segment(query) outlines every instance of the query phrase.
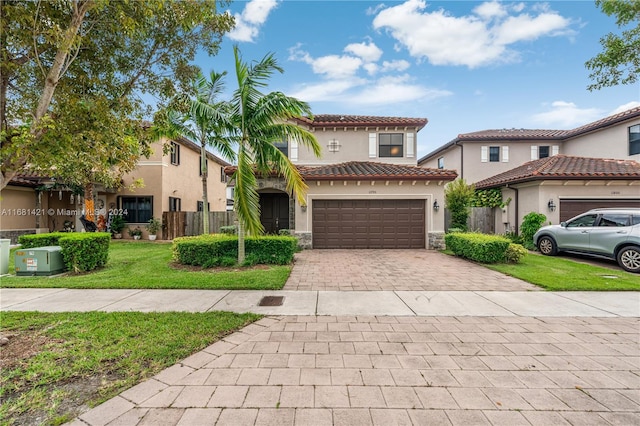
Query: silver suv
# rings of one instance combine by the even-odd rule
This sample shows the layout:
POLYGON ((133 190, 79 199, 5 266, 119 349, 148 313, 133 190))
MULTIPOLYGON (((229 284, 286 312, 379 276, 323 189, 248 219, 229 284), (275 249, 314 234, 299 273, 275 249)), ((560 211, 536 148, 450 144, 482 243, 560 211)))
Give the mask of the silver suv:
POLYGON ((629 272, 640 273, 640 208, 603 208, 591 210, 558 225, 551 225, 540 228, 533 237, 533 241, 543 255, 555 255, 558 251, 576 252, 615 259, 622 268, 629 272))

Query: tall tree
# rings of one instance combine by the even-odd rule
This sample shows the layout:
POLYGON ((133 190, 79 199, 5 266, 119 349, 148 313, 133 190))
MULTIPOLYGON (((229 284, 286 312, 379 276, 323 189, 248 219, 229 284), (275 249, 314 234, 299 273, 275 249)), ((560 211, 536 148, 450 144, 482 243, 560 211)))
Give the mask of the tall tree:
POLYGON ((321 148, 314 135, 310 132, 288 121, 293 118, 312 114, 308 104, 295 98, 286 96, 280 92, 272 92, 264 94, 260 91, 267 86, 269 78, 276 72, 283 72, 273 54, 267 54, 262 60, 249 64, 244 62, 238 47, 234 45, 235 73, 238 85, 233 94, 231 101, 231 121, 237 132, 238 147, 237 152, 237 169, 233 177, 235 181, 234 207, 238 216, 238 262, 243 263, 245 255, 244 239, 245 232, 255 235, 263 232, 260 216, 259 195, 257 191, 256 175, 268 175, 275 172, 286 180, 288 193, 295 195, 302 206, 305 202, 304 197, 307 187, 298 170, 286 155, 277 148, 273 143, 284 141, 295 142, 311 149, 316 156, 320 156, 321 148))
POLYGON ((591 91, 622 84, 627 85, 635 83, 640 75, 640 0, 596 0, 596 4, 607 16, 616 16, 616 23, 619 28, 629 27, 623 30, 620 35, 609 33, 599 40, 604 50, 585 63, 587 69, 591 71, 589 78, 593 81, 587 88, 591 91))
MULTIPOLYGON (((134 1, 130 0, 0 1, 0 112, 1 164, 0 189, 4 188, 15 174, 28 167, 33 170, 60 170, 74 154, 78 161, 89 161, 96 177, 112 175, 115 170, 125 171, 129 166, 117 167, 113 157, 96 155, 94 150, 127 151, 137 145, 138 152, 144 152, 148 145, 139 130, 139 121, 151 112, 143 96, 154 96, 161 107, 178 92, 186 90, 199 70, 189 63, 201 47, 212 55, 217 51, 223 34, 233 27, 233 19, 230 15, 217 13, 218 7, 227 3, 211 0, 168 2, 161 0, 134 1), (87 114, 100 118, 87 122, 97 127, 78 133, 78 118, 87 114), (98 111, 105 112, 101 118, 96 115, 98 111)), ((112 181, 120 182, 116 175, 112 181)))
POLYGON ((196 95, 192 97, 187 94, 182 94, 176 98, 173 107, 168 110, 166 120, 160 119, 158 125, 154 127, 154 138, 167 137, 171 139, 185 138, 200 144, 200 165, 202 185, 203 217, 203 233, 209 233, 208 181, 207 152, 207 147, 212 147, 222 154, 227 160, 232 161, 236 158, 232 147, 229 117, 230 106, 228 102, 217 100, 224 88, 223 79, 227 72, 217 73, 212 70, 208 80, 200 73, 193 83, 193 91, 196 95))

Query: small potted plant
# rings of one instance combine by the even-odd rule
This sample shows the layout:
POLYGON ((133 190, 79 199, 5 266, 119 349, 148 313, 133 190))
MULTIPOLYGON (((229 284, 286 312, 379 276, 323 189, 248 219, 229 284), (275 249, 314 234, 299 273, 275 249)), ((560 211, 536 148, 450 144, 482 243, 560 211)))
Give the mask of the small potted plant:
POLYGON ((139 227, 135 227, 137 228, 131 229, 130 228, 128 232, 130 236, 134 238, 134 240, 140 240, 142 235, 142 231, 139 227))
POLYGON ((157 232, 161 229, 162 225, 161 221, 159 219, 155 218, 152 217, 148 222, 148 224, 144 227, 148 230, 149 234, 149 240, 153 241, 156 240, 157 232))
POLYGON ((121 239, 122 237, 122 231, 126 225, 126 224, 123 218, 119 215, 116 215, 111 218, 110 227, 110 231, 112 234, 113 238, 117 239, 121 239))

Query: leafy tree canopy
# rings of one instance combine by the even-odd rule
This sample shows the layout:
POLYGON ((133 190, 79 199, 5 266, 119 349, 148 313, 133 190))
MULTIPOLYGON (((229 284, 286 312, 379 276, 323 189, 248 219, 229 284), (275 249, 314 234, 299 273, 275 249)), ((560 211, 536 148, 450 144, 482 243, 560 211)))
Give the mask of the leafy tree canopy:
POLYGON ((0 135, 2 142, 2 178, 0 188, 4 188, 15 174, 28 166, 32 169, 52 170, 68 179, 79 176, 110 184, 119 182, 120 176, 135 167, 135 158, 148 152, 149 141, 144 138, 140 122, 152 112, 147 101, 151 95, 160 107, 177 92, 190 90, 189 83, 200 71, 190 63, 198 50, 203 48, 211 55, 217 51, 223 34, 233 27, 233 19, 230 15, 217 13, 218 7, 224 3, 213 0, 189 0, 174 2, 159 0, 104 0, 0 1, 0 135), (91 174, 83 174, 87 167, 91 169, 91 174))
POLYGON ((596 0, 596 4, 607 16, 616 16, 616 23, 620 29, 625 28, 619 35, 611 33, 607 34, 599 40, 604 50, 585 63, 586 68, 591 71, 589 78, 594 82, 587 87, 591 91, 613 86, 633 84, 637 81, 640 74, 640 0, 596 0))

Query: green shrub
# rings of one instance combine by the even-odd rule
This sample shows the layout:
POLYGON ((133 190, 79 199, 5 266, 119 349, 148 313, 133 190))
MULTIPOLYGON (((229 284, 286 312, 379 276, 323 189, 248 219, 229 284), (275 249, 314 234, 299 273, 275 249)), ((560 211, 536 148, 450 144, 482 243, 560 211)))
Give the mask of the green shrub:
POLYGON ((220 228, 220 232, 223 234, 232 235, 236 235, 237 233, 237 227, 234 225, 230 225, 232 226, 221 226, 220 228))
POLYGON ((63 237, 69 236, 69 233, 61 232, 52 232, 54 233, 37 234, 33 234, 21 235, 18 239, 18 243, 21 244, 21 248, 25 249, 49 246, 56 246, 60 245, 58 240, 63 237))
POLYGON ((278 231, 278 235, 283 236, 291 236, 292 234, 291 230, 289 229, 281 229, 278 231))
POLYGON ((473 185, 467 185, 464 179, 459 178, 448 184, 445 188, 445 197, 446 207, 449 211, 451 215, 451 222, 450 227, 459 228, 466 231, 467 229, 467 220, 470 213, 470 209, 474 196, 475 189, 473 185))
POLYGON ((504 235, 504 237, 508 239, 513 243, 522 245, 523 241, 522 237, 514 232, 510 231, 507 231, 504 235))
POLYGON ((458 228, 449 228, 447 231, 447 233, 453 233, 460 232, 464 232, 464 229, 458 228))
POLYGON ((474 233, 449 233, 445 235, 446 247, 457 255, 466 258, 482 263, 495 263, 504 261, 505 257, 505 253, 510 243, 508 239, 500 236, 474 233))
MULTIPOLYGON (((193 237, 182 237, 174 239, 172 248, 174 260, 179 263, 189 265, 197 265, 206 267, 221 266, 231 266, 229 259, 233 259, 234 265, 238 255, 238 241, 236 236, 220 234, 212 234, 193 237)), ((262 236, 258 237, 246 237, 245 242, 246 257, 244 265, 267 264, 290 264, 297 247, 297 238, 283 236, 262 236)))
POLYGON ((505 262, 510 263, 519 263, 528 253, 527 249, 522 246, 523 245, 518 244, 510 243, 505 253, 504 258, 505 262))
POLYGON ((544 214, 533 212, 531 212, 524 216, 523 221, 520 227, 520 233, 522 240, 524 246, 529 249, 535 249, 535 245, 533 243, 533 238, 534 234, 538 231, 547 218, 544 214))
POLYGON ((65 237, 59 239, 59 244, 61 248, 61 253, 67 269, 76 272, 87 272, 106 265, 108 258, 108 253, 111 236, 111 233, 64 233, 65 237))

